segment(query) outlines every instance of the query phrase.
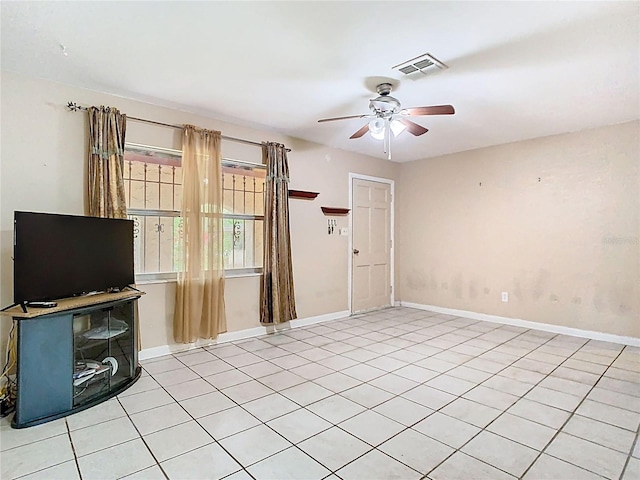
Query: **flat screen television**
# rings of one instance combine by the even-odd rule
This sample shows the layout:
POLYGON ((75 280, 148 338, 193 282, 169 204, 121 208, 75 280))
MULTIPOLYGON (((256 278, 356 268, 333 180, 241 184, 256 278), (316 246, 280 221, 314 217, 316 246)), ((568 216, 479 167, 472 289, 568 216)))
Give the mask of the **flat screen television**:
POLYGON ((16 211, 14 215, 14 303, 54 300, 96 291, 102 291, 116 288, 121 289, 134 283, 133 220, 16 211))

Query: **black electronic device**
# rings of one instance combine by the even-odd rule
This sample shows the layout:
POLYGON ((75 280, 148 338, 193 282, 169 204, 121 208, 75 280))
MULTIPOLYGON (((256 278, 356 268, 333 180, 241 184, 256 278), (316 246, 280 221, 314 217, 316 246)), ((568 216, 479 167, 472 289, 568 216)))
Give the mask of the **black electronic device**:
POLYGON ((27 302, 27 306, 37 308, 53 308, 57 306, 57 302, 51 301, 29 301, 31 302, 27 302))
POLYGON ((14 303, 35 306, 33 302, 45 302, 94 291, 103 291, 114 288, 121 289, 134 283, 133 220, 16 211, 14 217, 14 303))

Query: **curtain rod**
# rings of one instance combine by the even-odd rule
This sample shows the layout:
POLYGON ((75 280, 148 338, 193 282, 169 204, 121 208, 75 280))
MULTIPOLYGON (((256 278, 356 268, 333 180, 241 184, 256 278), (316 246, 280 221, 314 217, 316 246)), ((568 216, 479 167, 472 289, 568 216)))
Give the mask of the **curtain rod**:
MULTIPOLYGON (((183 126, 179 125, 169 124, 146 119, 139 118, 127 115, 127 119, 145 123, 169 127, 179 129, 183 129, 183 126)), ((265 145, 262 143, 252 141, 229 136, 221 135, 222 139, 240 143, 262 147, 265 145)), ((73 112, 82 111, 87 111, 89 107, 82 106, 70 101, 66 106, 68 110, 73 112)), ((286 148, 287 153, 292 149, 286 148)))

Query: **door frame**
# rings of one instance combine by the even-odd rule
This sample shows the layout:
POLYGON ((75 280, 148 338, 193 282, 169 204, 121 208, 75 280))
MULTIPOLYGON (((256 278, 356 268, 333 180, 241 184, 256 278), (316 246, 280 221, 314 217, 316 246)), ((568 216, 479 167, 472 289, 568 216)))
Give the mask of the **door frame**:
POLYGON ((349 172, 349 208, 351 213, 348 219, 349 236, 348 240, 348 302, 350 314, 353 314, 352 288, 353 276, 353 218, 354 214, 353 205, 353 181, 356 179, 371 181, 390 185, 391 202, 390 203, 390 238, 391 242, 390 253, 390 284, 391 288, 390 297, 390 305, 395 306, 395 287, 394 283, 395 275, 394 255, 395 243, 395 239, 394 235, 395 231, 394 225, 395 199, 395 180, 384 178, 349 172))

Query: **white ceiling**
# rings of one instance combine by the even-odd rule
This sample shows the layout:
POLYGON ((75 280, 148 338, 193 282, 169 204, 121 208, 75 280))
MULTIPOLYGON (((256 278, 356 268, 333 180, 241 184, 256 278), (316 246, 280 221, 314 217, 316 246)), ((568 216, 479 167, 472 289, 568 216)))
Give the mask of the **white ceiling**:
POLYGON ((431 131, 419 138, 404 133, 393 142, 393 161, 407 161, 487 146, 640 119, 640 2, 626 2, 431 2, 291 2, 1 2, 1 51, 2 69, 77 86, 179 108, 243 124, 261 127, 330 146, 384 158, 382 143, 367 136, 352 141, 348 137, 366 123, 365 118, 318 124, 319 118, 367 113, 377 76, 399 80, 399 87, 391 93, 406 107, 452 103, 457 114, 413 118, 431 131), (390 67, 428 51, 451 67, 418 80, 407 79, 390 67))

